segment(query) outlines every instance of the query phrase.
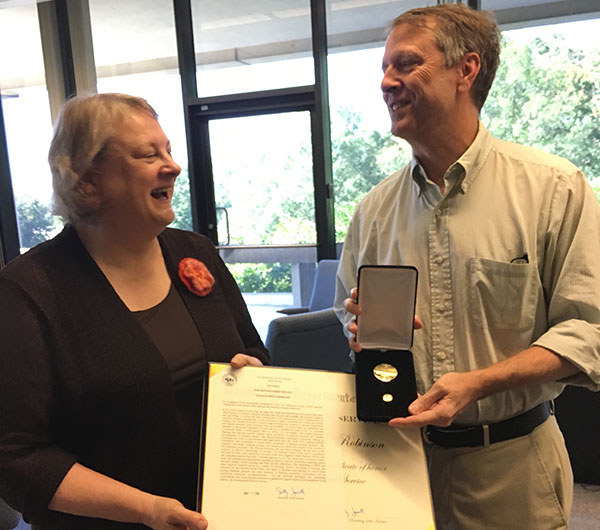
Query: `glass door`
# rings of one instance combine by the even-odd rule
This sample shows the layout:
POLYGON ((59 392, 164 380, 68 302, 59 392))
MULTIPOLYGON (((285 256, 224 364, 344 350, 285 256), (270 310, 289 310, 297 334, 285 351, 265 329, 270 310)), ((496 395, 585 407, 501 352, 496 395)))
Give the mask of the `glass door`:
POLYGON ((311 131, 311 114, 309 110, 296 109, 288 112, 237 115, 218 115, 202 120, 201 134, 207 138, 200 142, 210 147, 204 153, 203 173, 210 172, 210 184, 204 187, 204 194, 211 193, 214 198, 214 203, 204 197, 208 209, 214 208, 216 222, 216 234, 210 230, 214 223, 208 225, 211 234, 244 295, 257 328, 264 340, 269 323, 273 318, 282 316, 276 310, 294 306, 306 306, 310 296, 317 258, 317 238, 311 131))

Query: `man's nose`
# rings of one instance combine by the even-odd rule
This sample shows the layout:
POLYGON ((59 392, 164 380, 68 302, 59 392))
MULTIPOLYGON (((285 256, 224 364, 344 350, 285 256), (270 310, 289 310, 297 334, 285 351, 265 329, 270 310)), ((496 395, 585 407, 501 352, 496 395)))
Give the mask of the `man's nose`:
POLYGON ((381 83, 381 89, 383 93, 389 92, 395 89, 400 86, 401 82, 397 75, 395 73, 392 67, 390 67, 384 71, 383 76, 381 83))

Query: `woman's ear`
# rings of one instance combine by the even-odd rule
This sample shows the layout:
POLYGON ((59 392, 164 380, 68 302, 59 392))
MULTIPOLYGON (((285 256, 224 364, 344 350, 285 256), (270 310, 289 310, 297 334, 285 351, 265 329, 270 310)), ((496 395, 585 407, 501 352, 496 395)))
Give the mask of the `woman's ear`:
POLYGON ((101 182, 100 173, 94 163, 93 163, 85 172, 80 179, 79 186, 81 194, 87 197, 100 196, 101 192, 101 188, 100 184, 101 182))

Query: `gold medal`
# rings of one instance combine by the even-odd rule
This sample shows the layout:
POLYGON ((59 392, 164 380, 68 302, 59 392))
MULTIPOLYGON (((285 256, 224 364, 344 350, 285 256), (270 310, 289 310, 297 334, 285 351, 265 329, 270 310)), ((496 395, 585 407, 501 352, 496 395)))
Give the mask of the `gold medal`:
POLYGON ((390 382, 398 376, 398 372, 396 368, 389 364, 385 363, 381 363, 374 367, 373 372, 374 376, 379 380, 385 383, 390 382))

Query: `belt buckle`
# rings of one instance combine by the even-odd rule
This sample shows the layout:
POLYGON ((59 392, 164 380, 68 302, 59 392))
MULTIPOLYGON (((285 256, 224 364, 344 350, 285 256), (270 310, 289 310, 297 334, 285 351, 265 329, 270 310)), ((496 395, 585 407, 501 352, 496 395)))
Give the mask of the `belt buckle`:
POLYGON ((482 429, 483 439, 483 447, 487 447, 486 448, 490 446, 490 432, 489 425, 487 424, 483 424, 484 425, 481 425, 482 429))
POLYGON ((434 443, 431 439, 429 435, 429 425, 425 425, 422 430, 422 436, 425 442, 431 445, 435 444, 434 443))

